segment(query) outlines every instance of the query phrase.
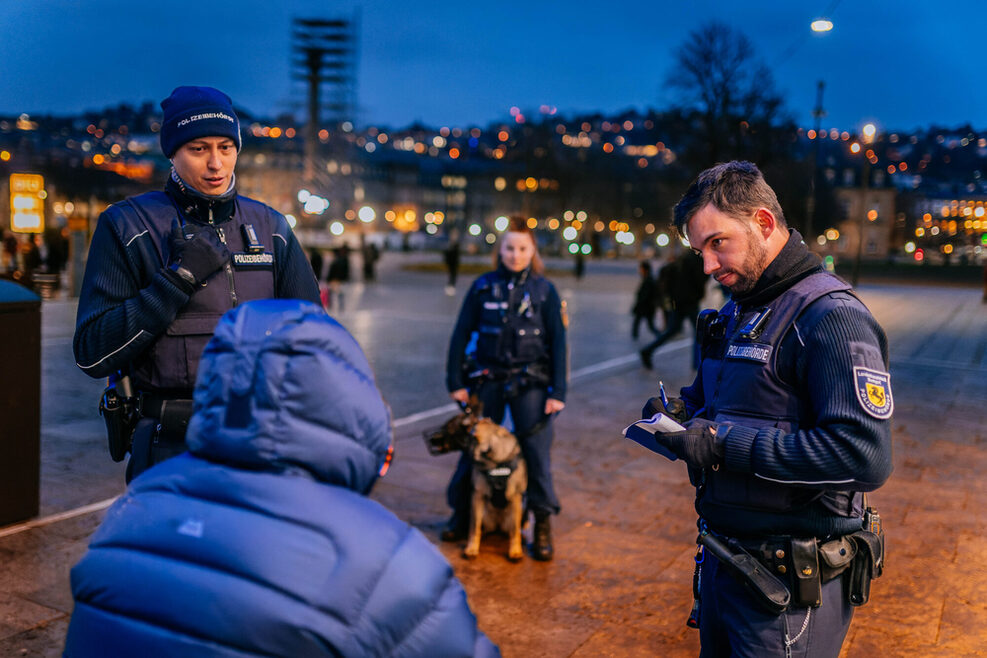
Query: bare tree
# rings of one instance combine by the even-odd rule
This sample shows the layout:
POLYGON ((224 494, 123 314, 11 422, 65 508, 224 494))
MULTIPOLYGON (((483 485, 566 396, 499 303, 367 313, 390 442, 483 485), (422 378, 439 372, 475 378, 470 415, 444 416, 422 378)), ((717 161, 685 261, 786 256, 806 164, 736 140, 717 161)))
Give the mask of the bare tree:
POLYGON ((675 52, 675 65, 665 83, 681 94, 676 104, 680 110, 697 121, 702 130, 701 141, 705 147, 695 154, 710 164, 727 159, 746 158, 761 160, 770 159, 772 148, 771 129, 776 121, 784 122, 783 100, 776 90, 771 72, 756 56, 752 43, 743 33, 721 21, 710 21, 691 33, 675 52))

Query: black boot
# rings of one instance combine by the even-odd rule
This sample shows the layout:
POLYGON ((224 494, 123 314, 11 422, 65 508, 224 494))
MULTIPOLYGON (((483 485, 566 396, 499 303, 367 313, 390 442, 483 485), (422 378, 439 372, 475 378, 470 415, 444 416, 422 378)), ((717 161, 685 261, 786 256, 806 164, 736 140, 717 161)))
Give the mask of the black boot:
POLYGON ((535 512, 535 517, 534 538, 531 549, 533 558, 540 561, 547 561, 552 560, 554 554, 551 538, 550 517, 550 513, 546 512, 535 512))
POLYGON ((444 542, 457 542, 465 540, 468 534, 468 516, 455 511, 440 533, 440 539, 444 542))

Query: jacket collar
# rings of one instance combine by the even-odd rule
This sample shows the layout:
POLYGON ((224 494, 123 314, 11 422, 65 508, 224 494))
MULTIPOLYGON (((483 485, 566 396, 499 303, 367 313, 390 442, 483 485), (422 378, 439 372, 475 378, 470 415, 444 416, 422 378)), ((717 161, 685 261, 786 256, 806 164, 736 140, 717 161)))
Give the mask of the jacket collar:
POLYGON ((185 183, 173 167, 165 188, 166 193, 172 198, 186 218, 201 223, 221 224, 227 221, 235 214, 236 200, 235 174, 227 191, 220 195, 214 196, 205 195, 185 183))
POLYGON ((499 276, 509 283, 517 285, 523 284, 529 277, 532 271, 530 265, 526 268, 517 272, 508 269, 502 262, 498 264, 497 272, 499 276))

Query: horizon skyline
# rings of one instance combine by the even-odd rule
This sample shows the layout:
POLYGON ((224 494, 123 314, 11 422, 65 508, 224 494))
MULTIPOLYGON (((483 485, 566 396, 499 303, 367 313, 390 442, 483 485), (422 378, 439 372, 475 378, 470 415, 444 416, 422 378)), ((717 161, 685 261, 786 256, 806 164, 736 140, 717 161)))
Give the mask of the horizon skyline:
MULTIPOLYGON (((645 116, 650 110, 659 114, 674 111, 673 107, 663 108, 642 108, 628 107, 610 112, 589 109, 567 114, 559 110, 549 115, 544 115, 537 111, 529 113, 520 108, 526 119, 525 123, 538 123, 552 116, 564 121, 574 121, 577 117, 584 118, 589 115, 601 115, 605 117, 618 116, 627 112, 637 112, 645 116), (534 115, 536 120, 526 120, 534 115)), ((507 111, 505 118, 493 118, 485 122, 437 123, 427 123, 416 119, 404 125, 369 123, 354 126, 354 132, 371 128, 380 128, 385 127, 391 130, 404 130, 418 124, 426 128, 442 129, 469 128, 493 124, 506 125, 518 125, 511 118, 510 111, 514 106, 507 111)), ((157 113, 162 112, 157 102, 147 98, 139 101, 124 100, 113 102, 109 101, 102 107, 85 108, 76 112, 41 112, 35 113, 25 112, 30 118, 45 117, 63 119, 88 113, 98 112, 122 106, 138 108, 145 103, 153 104, 157 113)), ((932 127, 949 130, 953 130, 966 127, 976 130, 978 126, 969 121, 946 124, 931 120, 924 125, 915 126, 910 130, 901 130, 886 128, 880 129, 878 133, 908 133, 925 130, 932 127)), ((274 115, 262 115, 234 101, 235 110, 245 111, 253 118, 276 119, 286 113, 274 115)), ((795 122, 796 128, 807 131, 815 127, 795 122)), ((842 132, 846 130, 823 123, 823 133, 835 128, 842 132)), ((305 117, 294 116, 298 126, 305 125, 305 117)), ((12 117, 19 113, 5 113, 0 110, 0 115, 12 117)), ((979 127, 987 133, 987 125, 979 127)), ((863 127, 854 125, 855 130, 863 127)))
POLYGON ((320 0, 289 0, 275 7, 256 0, 233 3, 200 3, 177 0, 164 11, 119 0, 28 0, 0 5, 0 23, 7 28, 0 55, 9 66, 0 81, 0 113, 64 116, 125 104, 157 103, 181 83, 214 86, 231 95, 236 106, 267 119, 304 105, 304 90, 290 81, 290 20, 298 16, 356 17, 359 23, 356 126, 467 126, 509 121, 512 105, 525 111, 553 105, 562 116, 672 109, 675 99, 665 82, 674 63, 673 54, 696 28, 713 19, 725 22, 750 38, 757 58, 769 66, 791 119, 801 128, 812 128, 817 80, 825 81, 823 127, 852 131, 871 121, 883 131, 908 131, 933 125, 948 127, 986 125, 987 89, 973 83, 979 71, 967 40, 959 38, 959 26, 987 19, 987 4, 972 0, 948 0, 934 8, 878 0, 864 4, 830 0, 795 4, 771 0, 746 8, 716 0, 699 0, 688 8, 669 2, 629 2, 603 9, 587 0, 573 0, 564 10, 540 5, 525 6, 525 13, 485 0, 464 7, 449 0, 439 0, 427 6, 396 0, 361 7, 357 0, 343 0, 329 13, 320 0), (835 27, 831 33, 812 34, 808 24, 828 11, 835 27))

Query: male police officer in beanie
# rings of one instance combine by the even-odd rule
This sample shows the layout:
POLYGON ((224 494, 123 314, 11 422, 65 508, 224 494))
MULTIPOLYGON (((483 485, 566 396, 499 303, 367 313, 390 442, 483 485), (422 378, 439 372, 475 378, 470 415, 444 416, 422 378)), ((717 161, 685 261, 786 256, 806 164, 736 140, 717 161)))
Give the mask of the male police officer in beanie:
MULTIPOLYGON (((162 102, 163 118, 160 136, 162 150, 174 165, 164 191, 146 193, 112 205, 101 214, 93 236, 79 301, 74 347, 77 365, 90 376, 131 379, 138 414, 127 472, 128 481, 153 464, 184 451, 185 428, 192 411, 192 395, 200 356, 222 314, 239 303, 257 298, 296 298, 319 303, 319 289, 308 262, 284 217, 269 206, 236 194, 234 169, 241 144, 239 123, 229 96, 214 88, 181 86, 162 102)), ((111 440, 111 453, 117 461, 123 458, 123 448, 114 449, 111 440)))
POLYGON ((878 516, 866 504, 863 493, 880 487, 892 473, 890 419, 893 408, 885 333, 843 280, 825 271, 796 231, 788 229, 776 196, 754 164, 731 161, 706 170, 695 180, 675 208, 674 222, 702 259, 705 271, 732 292, 732 302, 699 323, 704 356, 695 381, 666 405, 653 397, 644 408, 645 417, 663 409, 685 424, 686 431, 656 435, 656 439, 686 463, 695 488, 702 549, 697 558, 697 615, 703 656, 837 656, 856 606, 866 601, 871 577, 879 576, 883 562, 883 537, 878 516))

